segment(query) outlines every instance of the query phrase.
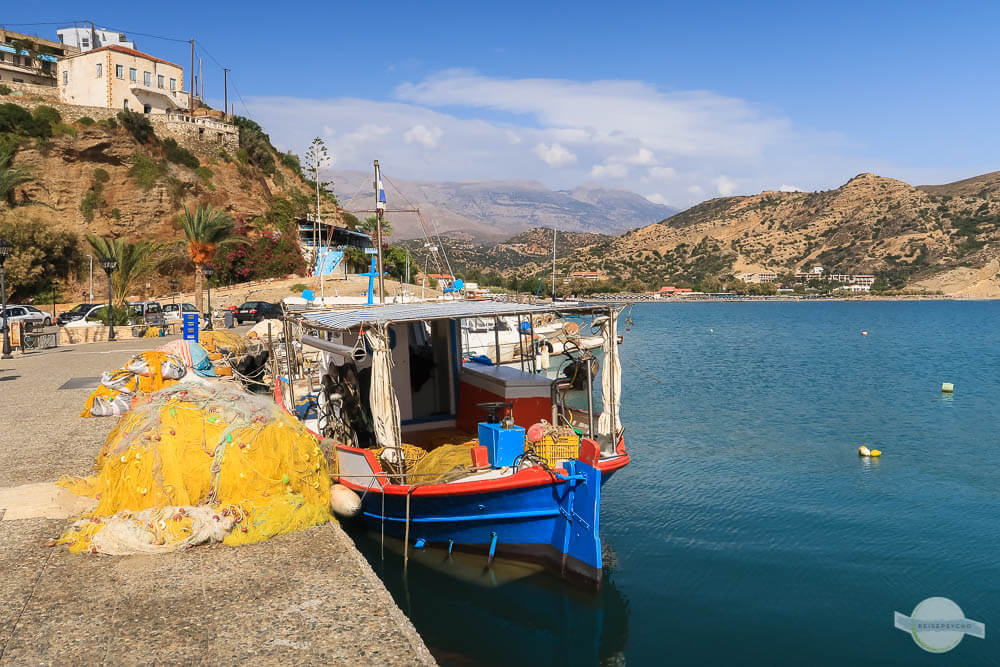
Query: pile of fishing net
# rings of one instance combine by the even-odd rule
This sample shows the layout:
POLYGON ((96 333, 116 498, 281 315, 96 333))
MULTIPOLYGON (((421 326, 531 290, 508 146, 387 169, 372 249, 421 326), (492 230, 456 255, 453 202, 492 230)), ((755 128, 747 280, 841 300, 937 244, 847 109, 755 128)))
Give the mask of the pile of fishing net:
MULTIPOLYGON (((472 447, 478 444, 474 439, 458 444, 438 444, 430 452, 418 446, 406 443, 400 444, 405 463, 406 483, 411 484, 435 484, 454 480, 473 471, 472 447)), ((385 448, 373 449, 373 454, 391 474, 398 471, 400 465, 394 460, 398 457, 391 450, 387 452, 385 448)))
POLYGON ((103 372, 99 387, 87 398, 81 417, 104 416, 119 416, 129 411, 136 397, 158 391, 175 383, 186 375, 185 363, 178 356, 157 350, 143 352, 131 358, 122 369, 103 372))
POLYGON ((330 480, 326 455, 314 436, 272 402, 227 384, 182 382, 155 393, 122 418, 109 435, 97 459, 96 474, 87 478, 62 478, 59 484, 78 494, 97 499, 96 510, 77 521, 56 541, 76 552, 122 554, 163 552, 212 541, 238 546, 330 521, 330 480))

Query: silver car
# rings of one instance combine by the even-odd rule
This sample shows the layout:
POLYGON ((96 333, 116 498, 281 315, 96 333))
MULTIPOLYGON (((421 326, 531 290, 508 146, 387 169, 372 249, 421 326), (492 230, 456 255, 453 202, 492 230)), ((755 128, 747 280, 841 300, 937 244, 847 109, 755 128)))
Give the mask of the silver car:
POLYGON ((36 327, 46 327, 52 324, 51 316, 30 305, 8 305, 6 311, 6 315, 8 322, 21 322, 25 330, 30 330, 36 327))

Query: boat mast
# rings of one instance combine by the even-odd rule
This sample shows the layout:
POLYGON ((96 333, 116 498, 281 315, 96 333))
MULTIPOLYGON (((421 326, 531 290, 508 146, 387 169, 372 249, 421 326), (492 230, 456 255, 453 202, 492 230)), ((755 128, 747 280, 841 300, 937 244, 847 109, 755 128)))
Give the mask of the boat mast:
POLYGON ((375 159, 374 163, 375 175, 377 234, 377 266, 379 289, 379 296, 381 305, 385 303, 383 267, 382 224, 382 217, 384 213, 386 205, 384 191, 381 178, 379 162, 375 159))
POLYGON ((556 239, 557 231, 554 227, 553 231, 552 258, 552 302, 556 302, 556 239))

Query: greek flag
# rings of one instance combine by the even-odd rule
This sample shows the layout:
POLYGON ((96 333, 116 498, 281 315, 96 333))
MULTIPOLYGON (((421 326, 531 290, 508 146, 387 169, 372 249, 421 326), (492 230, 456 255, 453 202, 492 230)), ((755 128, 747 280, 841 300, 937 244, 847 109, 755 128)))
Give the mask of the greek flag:
POLYGON ((377 201, 376 208, 380 211, 384 211, 386 207, 386 197, 381 177, 379 173, 376 186, 377 188, 377 201))

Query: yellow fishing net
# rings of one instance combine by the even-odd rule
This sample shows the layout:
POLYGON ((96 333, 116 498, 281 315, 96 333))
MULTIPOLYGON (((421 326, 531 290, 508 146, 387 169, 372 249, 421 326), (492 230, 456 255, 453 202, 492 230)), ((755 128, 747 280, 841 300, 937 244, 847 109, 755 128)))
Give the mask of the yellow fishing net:
POLYGON ((223 352, 228 353, 242 353, 246 351, 248 346, 249 341, 245 338, 237 334, 226 331, 208 331, 200 333, 199 342, 206 350, 223 352))
POLYGON ((132 396, 152 393, 175 384, 177 380, 185 374, 184 362, 174 355, 155 350, 143 352, 131 358, 122 369, 103 373, 101 385, 87 398, 80 417, 105 416, 116 416, 128 411, 132 396))
POLYGON ((225 384, 178 383, 151 396, 118 421, 98 456, 95 475, 88 478, 64 478, 58 483, 70 490, 99 500, 93 514, 75 523, 59 540, 75 552, 91 550, 113 553, 151 552, 218 538, 218 526, 233 521, 222 540, 231 545, 247 543, 330 521, 330 481, 326 457, 314 435, 270 401, 225 384))
MULTIPOLYGON (((456 477, 472 470, 471 447, 477 445, 477 441, 473 440, 460 444, 441 444, 429 452, 415 445, 405 443, 401 445, 406 463, 406 484, 430 484, 439 483, 456 477)), ((383 447, 372 450, 376 460, 382 461, 383 447)))

